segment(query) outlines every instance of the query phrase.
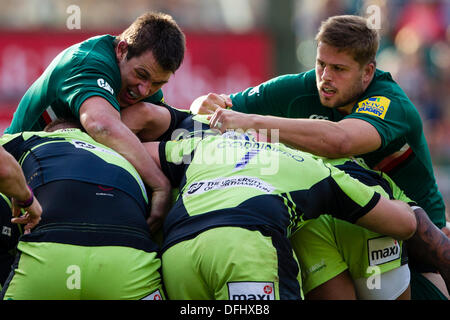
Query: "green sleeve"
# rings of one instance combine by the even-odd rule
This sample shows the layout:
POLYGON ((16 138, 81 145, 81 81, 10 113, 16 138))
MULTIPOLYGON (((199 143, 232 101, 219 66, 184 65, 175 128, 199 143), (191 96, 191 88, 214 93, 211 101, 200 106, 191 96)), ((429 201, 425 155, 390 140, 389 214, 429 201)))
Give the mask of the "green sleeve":
POLYGON ((17 133, 15 134, 4 134, 4 135, 0 137, 0 145, 2 145, 6 151, 12 155, 18 162, 23 153, 23 148, 22 148, 24 140, 23 135, 22 133, 17 133))
POLYGON ((381 173, 383 178, 384 179, 388 182, 392 190, 394 199, 403 201, 404 202, 411 204, 415 202, 409 198, 404 192, 387 174, 383 173, 381 173))
POLYGON ((330 189, 331 191, 321 197, 323 204, 328 212, 324 212, 332 215, 337 218, 345 220, 354 223, 361 217, 366 214, 375 207, 379 200, 381 195, 368 186, 353 178, 343 171, 331 165, 326 165, 330 168, 331 176, 330 189))
POLYGON ((142 101, 154 104, 159 104, 160 102, 164 102, 164 99, 163 92, 161 89, 149 97, 146 98, 142 101))
POLYGON ((382 140, 382 148, 401 138, 408 137, 415 140, 420 139, 418 133, 422 132, 422 125, 419 114, 411 102, 403 98, 395 98, 391 99, 384 96, 373 96, 359 102, 355 107, 353 112, 344 118, 351 118, 360 119, 368 122, 376 128, 382 140))
POLYGON ((110 103, 116 110, 120 112, 120 106, 116 97, 119 92, 115 92, 113 82, 109 76, 104 73, 98 71, 88 72, 86 70, 83 72, 78 72, 71 77, 67 78, 61 85, 59 98, 67 103, 73 115, 79 118, 79 110, 84 101, 91 97, 96 96, 102 97, 110 103))
POLYGON ((270 115, 284 117, 289 117, 290 113, 290 108, 292 104, 299 95, 309 94, 308 82, 305 74, 292 74, 290 75, 285 75, 274 78, 255 87, 249 88, 241 92, 230 95, 233 105, 232 109, 240 112, 253 114, 270 115))
POLYGON ((187 168, 193 159, 195 149, 201 140, 200 136, 195 138, 190 138, 174 141, 161 142, 159 145, 159 156, 162 170, 169 180, 174 188, 178 188, 187 168))

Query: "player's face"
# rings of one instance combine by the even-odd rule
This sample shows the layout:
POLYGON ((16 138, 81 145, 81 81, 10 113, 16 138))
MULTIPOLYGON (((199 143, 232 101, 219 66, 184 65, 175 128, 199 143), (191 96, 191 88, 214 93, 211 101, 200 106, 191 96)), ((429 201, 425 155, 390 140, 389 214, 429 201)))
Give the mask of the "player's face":
POLYGON ((331 108, 343 108, 350 111, 357 98, 363 93, 368 84, 366 72, 366 68, 361 66, 348 52, 340 51, 335 47, 319 42, 317 50, 315 71, 316 69, 316 81, 320 99, 322 105, 331 108))
POLYGON ((170 71, 163 70, 156 61, 151 51, 147 51, 140 55, 127 60, 126 56, 126 52, 118 57, 118 63, 121 75, 121 80, 122 82, 121 89, 118 95, 118 100, 121 107, 126 107, 134 104, 156 93, 163 85, 167 83, 172 74, 170 71))

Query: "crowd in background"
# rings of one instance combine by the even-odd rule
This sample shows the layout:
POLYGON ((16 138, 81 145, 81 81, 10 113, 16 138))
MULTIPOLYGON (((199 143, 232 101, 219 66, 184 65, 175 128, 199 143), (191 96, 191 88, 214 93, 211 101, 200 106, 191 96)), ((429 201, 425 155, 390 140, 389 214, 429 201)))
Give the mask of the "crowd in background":
MULTIPOLYGON (((300 72, 314 68, 314 37, 321 21, 329 16, 341 14, 357 14, 369 17, 374 12, 367 9, 375 4, 380 10, 380 25, 381 45, 377 58, 378 68, 389 71, 417 107, 422 117, 439 187, 448 206, 450 205, 450 0, 301 0, 118 0, 114 1, 104 0, 93 1, 85 0, 0 0, 0 29, 7 30, 66 29, 67 9, 71 4, 81 7, 82 21, 82 28, 97 30, 120 29, 144 11, 151 10, 163 11, 172 15, 183 29, 198 32, 220 32, 243 33, 256 30, 265 31, 270 27, 268 11, 274 8, 272 1, 281 7, 289 2, 294 8, 291 19, 285 18, 290 25, 297 41, 295 45, 297 60, 292 62, 292 73, 300 72)), ((274 76, 278 72, 274 67, 274 76)))

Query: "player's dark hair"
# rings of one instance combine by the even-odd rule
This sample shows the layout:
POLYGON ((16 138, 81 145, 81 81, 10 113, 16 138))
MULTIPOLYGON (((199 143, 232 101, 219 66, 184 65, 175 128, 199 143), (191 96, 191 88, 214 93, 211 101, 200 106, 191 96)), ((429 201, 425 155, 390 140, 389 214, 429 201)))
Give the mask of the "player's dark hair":
POLYGON ((118 37, 118 41, 125 40, 128 45, 127 59, 131 59, 132 57, 139 56, 145 52, 151 51, 158 63, 164 70, 174 72, 179 68, 183 60, 185 51, 185 36, 173 18, 167 14, 155 12, 148 12, 139 17, 124 31, 118 37))
POLYGON ((316 38, 317 43, 322 42, 343 51, 350 53, 357 62, 362 66, 371 62, 375 63, 375 59, 379 44, 379 33, 374 29, 369 27, 365 18, 353 15, 343 15, 339 16, 333 16, 322 22, 322 23, 316 38))

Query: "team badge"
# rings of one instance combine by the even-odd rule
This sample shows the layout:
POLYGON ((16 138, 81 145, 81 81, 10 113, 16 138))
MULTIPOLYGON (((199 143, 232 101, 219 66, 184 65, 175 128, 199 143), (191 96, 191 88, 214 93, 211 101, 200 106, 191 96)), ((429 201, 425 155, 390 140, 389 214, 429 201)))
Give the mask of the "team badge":
POLYGON ((358 106, 355 112, 358 113, 364 113, 379 117, 379 118, 384 119, 385 116, 390 104, 391 100, 385 97, 381 96, 374 96, 362 101, 358 103, 358 106))

